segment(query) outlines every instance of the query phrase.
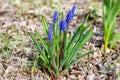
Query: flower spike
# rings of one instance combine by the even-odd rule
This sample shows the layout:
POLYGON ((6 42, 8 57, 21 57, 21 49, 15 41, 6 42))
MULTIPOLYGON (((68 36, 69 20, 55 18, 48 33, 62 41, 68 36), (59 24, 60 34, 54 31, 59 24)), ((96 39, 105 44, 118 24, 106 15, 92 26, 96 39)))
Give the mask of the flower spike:
POLYGON ((62 31, 66 30, 66 20, 61 20, 59 23, 59 29, 62 31))
POLYGON ((69 22, 73 19, 76 8, 76 5, 74 5, 70 11, 68 13, 66 17, 66 21, 69 25, 69 22))
POLYGON ((52 20, 55 24, 58 18, 58 13, 59 12, 55 11, 53 16, 53 20, 52 20))
POLYGON ((48 32, 48 40, 51 41, 53 36, 53 30, 52 23, 50 23, 50 26, 48 32))

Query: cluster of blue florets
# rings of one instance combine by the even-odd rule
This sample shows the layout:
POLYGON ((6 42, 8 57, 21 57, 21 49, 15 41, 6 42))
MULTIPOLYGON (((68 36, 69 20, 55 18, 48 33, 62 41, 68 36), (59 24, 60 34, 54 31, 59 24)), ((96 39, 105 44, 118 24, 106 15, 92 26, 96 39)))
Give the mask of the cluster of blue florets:
POLYGON ((66 21, 68 25, 69 23, 72 19, 73 19, 76 7, 75 4, 70 11, 68 13, 66 17, 66 21))
POLYGON ((53 36, 52 33, 53 35, 53 27, 51 22, 50 25, 48 32, 48 40, 51 41, 53 36))
MULTIPOLYGON (((62 32, 66 30, 66 25, 69 24, 72 19, 73 19, 76 8, 76 5, 74 5, 70 11, 68 13, 66 17, 66 19, 62 20, 60 20, 59 25, 60 32, 61 30, 62 32)), ((48 40, 51 41, 53 36, 53 27, 51 22, 48 32, 48 40)), ((53 20, 54 25, 57 21, 58 19, 58 13, 59 12, 55 11, 53 17, 52 22, 53 20)))
POLYGON ((58 13, 59 12, 55 11, 53 17, 53 22, 56 23, 58 18, 58 13))
POLYGON ((61 20, 59 23, 59 28, 61 31, 65 31, 66 29, 66 20, 61 20))

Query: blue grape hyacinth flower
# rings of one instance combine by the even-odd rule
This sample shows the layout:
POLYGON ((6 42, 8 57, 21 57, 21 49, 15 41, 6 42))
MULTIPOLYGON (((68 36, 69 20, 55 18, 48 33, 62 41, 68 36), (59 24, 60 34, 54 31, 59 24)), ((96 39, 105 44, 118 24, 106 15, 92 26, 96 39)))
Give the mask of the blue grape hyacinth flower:
POLYGON ((76 9, 76 5, 74 5, 71 10, 73 13, 73 15, 76 9))
POLYGON ((59 12, 55 11, 53 16, 53 20, 52 20, 55 24, 58 18, 58 13, 59 12))
POLYGON ((74 5, 70 11, 68 13, 66 17, 66 22, 68 23, 73 19, 76 8, 76 5, 74 5))
POLYGON ((53 36, 53 30, 52 23, 50 23, 50 26, 48 32, 48 41, 51 41, 53 36))
POLYGON ((66 20, 61 20, 59 23, 59 29, 62 31, 66 30, 66 20))

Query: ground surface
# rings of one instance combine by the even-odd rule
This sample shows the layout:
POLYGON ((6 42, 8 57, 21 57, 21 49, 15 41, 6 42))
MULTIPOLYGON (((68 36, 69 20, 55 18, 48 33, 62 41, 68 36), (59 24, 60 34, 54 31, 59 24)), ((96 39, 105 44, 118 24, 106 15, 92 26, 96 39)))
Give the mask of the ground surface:
MULTIPOLYGON (((118 72, 120 69, 120 61, 119 57, 120 49, 120 45, 119 41, 117 44, 117 48, 114 50, 108 51, 106 59, 103 56, 103 33, 102 12, 102 5, 101 1, 93 0, 94 1, 84 0, 54 0, 56 1, 50 0, 20 0, 4 0, 0 0, 0 80, 50 80, 51 78, 47 73, 43 73, 41 70, 37 69, 35 74, 33 76, 31 73, 31 67, 33 63, 33 61, 35 57, 38 53, 33 43, 30 39, 28 35, 28 32, 33 32, 36 28, 42 35, 43 33, 42 27, 40 21, 41 15, 45 15, 48 21, 49 24, 52 19, 52 16, 55 10, 60 11, 64 11, 65 16, 66 14, 73 4, 77 4, 77 8, 74 19, 71 23, 70 26, 70 31, 73 31, 83 20, 86 16, 88 13, 90 16, 89 21, 94 21, 93 28, 93 30, 95 34, 89 42, 85 45, 84 50, 85 51, 90 50, 90 49, 94 51, 90 58, 86 57, 80 62, 74 65, 68 72, 65 76, 62 76, 58 77, 58 80, 118 80, 117 77, 118 72), (7 47, 3 47, 8 39, 10 39, 10 43, 7 47)), ((120 30, 117 26, 116 31, 120 30)), ((119 25, 119 20, 118 22, 118 27, 119 25)))

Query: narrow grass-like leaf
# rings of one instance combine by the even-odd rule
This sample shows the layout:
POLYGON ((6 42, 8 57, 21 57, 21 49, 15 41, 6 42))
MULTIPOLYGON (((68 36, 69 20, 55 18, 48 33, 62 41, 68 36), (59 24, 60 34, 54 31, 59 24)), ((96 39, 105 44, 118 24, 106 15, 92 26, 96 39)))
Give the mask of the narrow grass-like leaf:
POLYGON ((61 12, 59 18, 61 20, 63 20, 63 12, 61 12))
POLYGON ((76 57, 75 61, 72 62, 75 63, 76 63, 83 58, 88 55, 89 55, 93 53, 93 51, 89 51, 87 52, 82 54, 76 57))
POLYGON ((74 35, 71 40, 67 46, 66 53, 70 54, 69 55, 65 54, 65 58, 63 59, 61 64, 59 70, 61 70, 67 59, 67 57, 71 55, 68 51, 70 51, 72 47, 74 42, 75 42, 78 37, 79 35, 80 37, 80 33, 82 30, 81 29, 83 25, 84 24, 81 24, 76 31, 74 35))
POLYGON ((10 43, 10 39, 8 39, 5 41, 4 48, 8 48, 8 46, 10 43))
POLYGON ((43 52, 39 44, 35 38, 34 37, 32 33, 29 33, 29 35, 35 44, 38 49, 41 53, 43 52))
POLYGON ((90 37, 93 35, 92 30, 89 30, 88 33, 85 34, 88 34, 90 36, 87 38, 87 36, 84 35, 84 38, 82 36, 84 34, 84 32, 86 30, 86 27, 83 26, 83 24, 78 27, 78 29, 76 30, 76 32, 71 40, 71 42, 69 43, 69 45, 68 45, 68 49, 66 53, 68 54, 65 57, 63 60, 59 69, 60 71, 62 69, 63 66, 64 65, 66 64, 66 65, 70 63, 72 61, 72 59, 74 59, 75 56, 76 56, 77 53, 78 53, 78 51, 80 51, 80 50, 83 47, 84 43, 86 43, 87 40, 90 39, 90 37), (75 43, 77 46, 76 46, 74 48, 73 43, 75 43), (71 48, 69 46, 72 46, 71 48), (85 37, 86 39, 84 40, 85 37), (76 52, 74 52, 75 50, 76 52), (80 44, 82 44, 80 45, 80 44), (79 38, 79 39, 78 38, 79 38), (83 39, 83 40, 82 39, 83 39), (83 41, 84 40, 84 41, 83 41), (82 41, 83 41, 83 42, 82 41), (77 50, 77 51, 76 51, 77 50))
POLYGON ((59 33, 58 22, 58 20, 54 25, 54 35, 58 37, 59 33))
POLYGON ((34 71, 37 65, 39 57, 39 55, 37 55, 34 61, 33 68, 32 66, 32 71, 30 72, 34 73, 34 71))
POLYGON ((66 51, 67 45, 67 34, 65 30, 64 35, 64 39, 63 37, 64 41, 63 39, 64 45, 64 55, 66 55, 66 51))
POLYGON ((86 56, 91 54, 93 51, 89 51, 80 55, 67 66, 66 67, 65 69, 64 67, 63 73, 74 64, 78 62, 86 56))
POLYGON ((43 16, 42 15, 41 22, 44 30, 45 32, 46 37, 48 34, 48 29, 49 27, 45 17, 43 16))
POLYGON ((83 24, 79 26, 73 36, 67 47, 67 50, 72 44, 73 46, 73 44, 76 39, 77 38, 78 38, 80 32, 83 25, 83 24))
MULTIPOLYGON (((73 40, 74 41, 73 44, 70 45, 69 49, 67 51, 68 54, 66 55, 67 56, 67 58, 69 58, 69 59, 67 59, 69 62, 70 56, 72 56, 73 53, 71 52, 74 51, 75 47, 78 43, 81 43, 82 40, 83 39, 83 35, 85 30, 87 28, 83 26, 80 26, 80 30, 78 31, 78 34, 75 35, 75 37, 73 36, 73 40), (78 35, 78 36, 77 36, 78 35), (76 39, 76 40, 75 39, 76 39), (75 41, 74 40, 75 40, 75 41)), ((81 46, 77 47, 80 48, 81 46)), ((77 31, 76 31, 77 32, 77 31)), ((67 63, 67 62, 66 63, 67 63)))
POLYGON ((69 65, 75 57, 79 51, 87 41, 91 38, 93 34, 92 30, 89 30, 86 34, 83 41, 81 43, 81 41, 76 44, 76 45, 71 52, 71 55, 68 59, 66 63, 66 65, 69 65))
POLYGON ((77 41, 78 37, 82 35, 80 34, 84 34, 83 33, 86 28, 86 27, 83 26, 83 24, 81 24, 76 31, 72 38, 67 47, 67 52, 69 53, 71 51, 71 47, 73 47, 75 41, 77 41))
MULTIPOLYGON (((120 11, 120 7, 119 3, 120 5, 120 0, 115 0, 117 1, 111 0, 103 0, 103 7, 104 5, 103 10, 104 8, 103 12, 104 10, 103 14, 104 28, 104 44, 105 42, 104 47, 105 52, 106 50, 107 49, 109 44, 111 45, 112 42, 115 35, 114 32, 116 21, 116 17, 120 11)), ((117 42, 116 40, 115 42, 117 42)))
POLYGON ((118 73, 118 80, 120 80, 120 70, 118 73))
POLYGON ((48 47, 46 45, 44 41, 38 32, 36 30, 34 31, 36 35, 44 47, 47 52, 48 54, 49 52, 48 51, 48 47))
POLYGON ((120 41, 120 30, 115 36, 111 42, 110 47, 112 48, 119 39, 120 41))
MULTIPOLYGON (((53 54, 55 54, 55 50, 56 46, 55 43, 53 43, 52 46, 51 57, 55 68, 56 72, 58 71, 58 67, 57 67, 55 59, 55 55, 53 54)), ((55 42, 54 40, 53 38, 53 42, 55 42)))
POLYGON ((35 38, 34 37, 32 33, 29 33, 29 35, 35 44, 42 56, 43 54, 44 58, 42 58, 46 60, 43 60, 47 63, 49 63, 46 57, 44 52, 41 48, 39 44, 35 38))

